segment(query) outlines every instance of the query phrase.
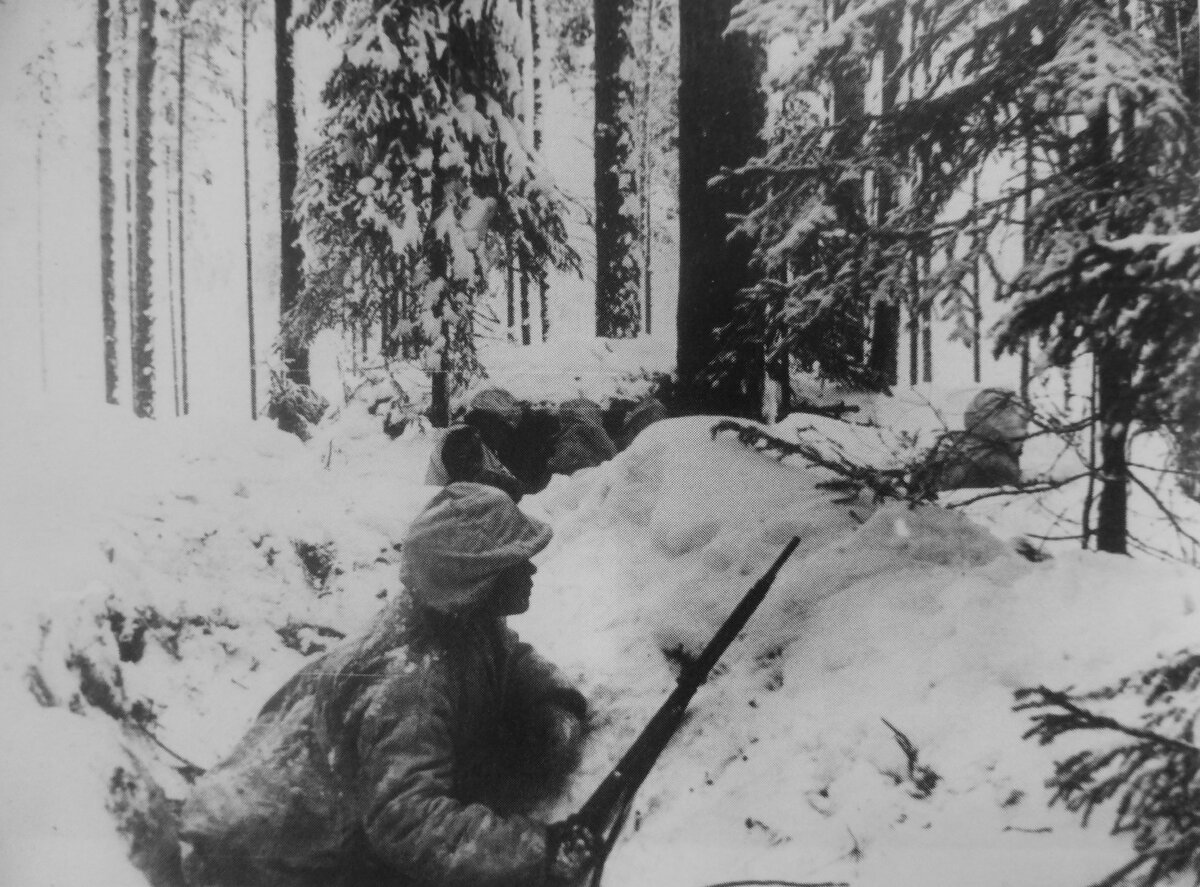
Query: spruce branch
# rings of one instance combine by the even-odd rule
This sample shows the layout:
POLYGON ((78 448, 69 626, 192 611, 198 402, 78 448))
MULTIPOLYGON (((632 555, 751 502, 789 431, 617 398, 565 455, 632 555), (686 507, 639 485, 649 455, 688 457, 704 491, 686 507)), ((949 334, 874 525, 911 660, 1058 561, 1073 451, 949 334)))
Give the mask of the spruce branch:
POLYGON ((1181 873, 1200 871, 1200 748, 1191 741, 1194 735, 1196 690, 1200 689, 1200 655, 1184 651, 1161 665, 1086 694, 1050 690, 1044 686, 1018 690, 1014 710, 1032 711, 1034 724, 1024 735, 1044 745, 1061 735, 1080 730, 1096 730, 1116 733, 1132 741, 1077 752, 1058 762, 1047 786, 1054 791, 1050 804, 1062 801, 1067 809, 1079 815, 1085 827, 1100 805, 1114 804, 1113 834, 1131 833, 1134 858, 1092 887, 1150 886, 1169 881, 1181 873), (1132 695, 1147 707, 1137 725, 1095 712, 1081 703, 1085 700, 1110 700, 1132 695))
POLYGON ((1182 753, 1200 758, 1200 747, 1162 734, 1124 724, 1113 718, 1095 713, 1075 704, 1065 691, 1053 691, 1043 685, 1035 688, 1025 688, 1017 691, 1016 696, 1019 701, 1013 710, 1020 711, 1050 708, 1059 708, 1061 712, 1043 712, 1032 716, 1035 725, 1025 732, 1023 738, 1037 738, 1040 744, 1045 745, 1064 733, 1074 730, 1111 730, 1182 753))
POLYGON ((742 445, 760 452, 774 452, 779 462, 789 456, 800 456, 812 466, 824 469, 836 475, 836 479, 817 485, 845 495, 845 499, 838 501, 849 501, 865 490, 869 490, 877 503, 890 499, 915 505, 935 501, 937 494, 936 485, 931 482, 923 464, 887 469, 862 465, 851 461, 841 454, 830 456, 805 441, 790 442, 779 438, 760 428, 734 420, 722 420, 712 427, 711 432, 714 439, 723 432, 733 431, 742 445))

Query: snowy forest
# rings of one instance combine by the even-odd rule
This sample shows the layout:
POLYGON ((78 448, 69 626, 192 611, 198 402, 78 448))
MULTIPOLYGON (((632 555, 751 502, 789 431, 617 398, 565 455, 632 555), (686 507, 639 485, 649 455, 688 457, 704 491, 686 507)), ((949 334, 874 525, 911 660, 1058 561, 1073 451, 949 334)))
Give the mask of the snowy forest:
POLYGON ((225 760, 285 680, 363 634, 408 590, 400 579, 406 533, 442 485, 465 479, 500 488, 554 532, 537 563, 530 611, 509 620, 587 699, 580 760, 566 783, 518 811, 541 822, 563 821, 590 798, 756 580, 794 537, 798 545, 617 817, 592 886, 1139 887, 1200 883, 1200 61, 1200 3, 1185 0, 0 0, 1 391, 0 556, 0 883, 35 887, 183 887, 181 810, 199 780, 225 760), (464 428, 483 449, 462 476, 448 454, 464 428))

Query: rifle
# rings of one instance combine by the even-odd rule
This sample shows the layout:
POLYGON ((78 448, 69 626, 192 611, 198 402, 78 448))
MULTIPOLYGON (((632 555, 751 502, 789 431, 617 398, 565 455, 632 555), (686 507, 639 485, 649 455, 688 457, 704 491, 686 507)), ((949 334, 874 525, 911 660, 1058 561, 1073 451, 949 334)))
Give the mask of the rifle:
POLYGON ((801 541, 794 537, 768 570, 746 594, 697 658, 682 669, 674 689, 621 759, 568 823, 583 826, 599 838, 592 884, 598 886, 604 865, 628 814, 634 796, 681 723, 690 701, 725 651, 741 631, 766 595, 783 565, 801 541))

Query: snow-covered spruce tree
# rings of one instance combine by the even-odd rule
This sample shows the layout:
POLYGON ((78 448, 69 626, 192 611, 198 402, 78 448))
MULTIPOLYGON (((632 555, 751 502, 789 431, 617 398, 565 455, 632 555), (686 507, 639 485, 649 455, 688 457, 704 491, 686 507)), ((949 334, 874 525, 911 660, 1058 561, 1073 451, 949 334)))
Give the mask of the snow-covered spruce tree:
POLYGON ((1134 340, 1110 324, 1130 299, 1095 276, 1062 276, 1078 250, 1095 240, 1178 229, 1191 192, 1194 106, 1180 87, 1181 66, 1159 44, 1178 43, 1196 26, 1185 6, 1169 4, 1177 33, 1167 33, 1166 6, 1132 24, 1126 9, 1098 0, 1044 0, 1006 5, 953 1, 854 0, 830 22, 818 2, 783 3, 743 0, 734 24, 753 33, 794 33, 801 49, 775 86, 792 110, 766 152, 739 172, 757 201, 741 228, 756 239, 760 283, 749 289, 728 335, 734 343, 752 336, 766 315, 771 346, 805 354, 805 334, 848 306, 861 311, 864 299, 970 317, 968 278, 979 261, 991 268, 1003 295, 1020 294, 998 338, 1000 347, 1017 350, 1029 335, 1042 336, 1051 359, 1064 364, 1085 351, 1097 359, 1104 430, 1100 548, 1124 551, 1125 445, 1130 423, 1140 418, 1145 349, 1175 335, 1170 324, 1134 340), (830 85, 846 65, 871 66, 886 47, 880 39, 883 16, 904 19, 909 47, 892 74, 902 88, 894 103, 845 116, 825 106, 830 85), (1028 152, 1034 157, 1032 182, 1014 174, 997 198, 956 214, 949 209, 984 163, 1009 163, 1028 152), (1026 266, 1014 281, 1000 280, 990 235, 997 225, 1025 225, 1026 266), (849 186, 876 197, 881 183, 899 183, 901 200, 852 203, 837 196, 849 186), (939 252, 951 257, 938 271, 918 275, 922 258, 939 252), (1030 191, 1034 198, 1024 219, 1020 208, 1030 191))
POLYGON ((155 30, 157 7, 155 0, 139 0, 137 23, 136 88, 133 183, 134 191, 134 246, 135 290, 131 321, 131 372, 133 379, 133 408, 136 416, 150 418, 154 417, 155 377, 153 327, 155 306, 152 273, 153 197, 151 173, 153 164, 153 115, 152 98, 156 65, 156 42, 155 30))
POLYGON ((894 380, 898 305, 915 306, 912 264, 923 252, 913 244, 893 280, 881 288, 876 272, 883 246, 872 230, 900 209, 899 180, 917 166, 908 150, 893 158, 879 158, 865 140, 881 113, 867 108, 867 90, 876 59, 884 62, 884 113, 896 111, 899 83, 912 77, 913 64, 902 66, 896 50, 899 29, 913 30, 912 15, 905 0, 885 2, 740 0, 730 27, 766 40, 789 37, 799 49, 767 85, 774 99, 765 152, 742 168, 736 180, 748 190, 752 207, 742 220, 739 230, 756 244, 754 263, 755 284, 745 291, 734 321, 723 331, 726 355, 746 341, 762 341, 769 366, 787 366, 794 357, 802 367, 845 384, 878 388, 894 380), (871 315, 877 319, 876 332, 886 335, 872 360, 868 352, 871 315))
POLYGON ((116 193, 114 174, 112 132, 111 62, 112 12, 109 0, 96 0, 97 105, 98 119, 99 249, 103 348, 105 371, 105 395, 107 404, 118 404, 117 388, 118 376, 116 298, 115 245, 114 238, 116 193))
POLYGON ((1026 237, 1033 248, 1015 288, 1020 294, 1000 329, 999 346, 1012 349, 1026 336, 1039 336, 1052 363, 1067 367, 1081 354, 1091 355, 1096 371, 1102 486, 1098 505, 1097 546, 1110 553, 1126 551, 1126 502, 1129 483, 1145 486, 1128 463, 1127 451, 1133 426, 1158 428, 1195 445, 1195 383, 1200 374, 1200 319, 1194 279, 1165 249, 1161 255, 1153 245, 1200 222, 1197 155, 1200 115, 1194 86, 1188 91, 1184 58, 1171 56, 1183 50, 1177 26, 1194 33, 1196 5, 1164 4, 1133 28, 1128 10, 1098 3, 1080 4, 1065 28, 1058 60, 1033 82, 1033 97, 1077 124, 1068 134, 1044 124, 1038 146, 1056 174, 1034 206, 1026 237), (1106 250, 1102 244, 1115 239, 1117 246, 1106 250))
MULTIPOLYGON (((279 308, 281 321, 285 321, 296 302, 302 285, 303 252, 300 244, 301 228, 294 206, 299 166, 299 143, 295 94, 294 38, 291 20, 293 5, 292 0, 274 0, 275 70, 276 89, 275 96, 280 203, 280 283, 279 308)), ((282 357, 289 380, 306 386, 310 381, 308 348, 294 337, 283 337, 281 344, 282 357)))
POLYGON ((345 54, 323 90, 328 112, 318 143, 302 169, 297 206, 305 236, 305 279, 302 295, 288 319, 287 334, 306 341, 317 329, 347 320, 369 322, 386 294, 400 289, 400 315, 394 331, 406 353, 463 381, 478 370, 474 341, 478 297, 485 291, 487 263, 507 234, 523 267, 536 270, 548 262, 572 268, 578 259, 566 243, 559 195, 516 120, 517 104, 523 101, 517 62, 522 24, 509 0, 364 0, 345 2, 314 1, 296 12, 297 25, 320 27, 341 43, 345 54))

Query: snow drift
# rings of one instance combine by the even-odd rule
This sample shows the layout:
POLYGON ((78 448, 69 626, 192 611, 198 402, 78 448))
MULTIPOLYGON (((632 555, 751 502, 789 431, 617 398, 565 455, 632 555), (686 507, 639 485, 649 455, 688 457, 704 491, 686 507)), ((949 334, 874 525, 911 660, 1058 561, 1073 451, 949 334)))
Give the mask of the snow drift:
MULTIPOLYGON (((730 435, 711 437, 712 418, 655 424, 614 461, 553 483, 522 506, 555 526, 556 538, 541 558, 532 610, 513 626, 577 680, 594 710, 585 760, 568 794, 546 816, 564 815, 584 800, 667 695, 681 657, 698 650, 793 534, 802 544, 740 639, 732 646, 644 787, 606 873, 607 884, 683 887, 744 878, 845 881, 860 887, 939 883, 1080 885, 1102 876, 1127 858, 1128 846, 1048 805, 1044 780, 1062 751, 1022 741, 1028 718, 1011 711, 1014 689, 1032 684, 1094 686, 1176 652, 1196 634, 1194 571, 1073 550, 1033 565, 958 511, 836 501, 817 485, 826 473, 747 450, 730 435)), ((131 754, 171 797, 182 794, 188 764, 207 768, 226 754, 270 693, 311 655, 360 628, 397 588, 395 542, 433 491, 420 485, 430 440, 416 429, 390 442, 365 413, 351 408, 307 445, 267 428, 135 422, 104 412, 88 442, 74 440, 63 423, 42 417, 32 443, 6 455, 3 480, 15 506, 5 509, 3 698, 6 712, 0 802, 0 882, 28 885, 141 883, 112 824, 114 774, 134 772, 131 754)))

